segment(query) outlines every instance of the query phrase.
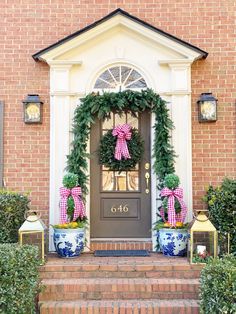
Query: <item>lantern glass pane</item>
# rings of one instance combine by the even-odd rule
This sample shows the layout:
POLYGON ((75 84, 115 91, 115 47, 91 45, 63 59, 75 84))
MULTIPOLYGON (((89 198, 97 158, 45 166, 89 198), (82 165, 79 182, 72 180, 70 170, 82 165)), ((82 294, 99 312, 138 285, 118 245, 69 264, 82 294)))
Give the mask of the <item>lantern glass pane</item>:
POLYGON ((26 122, 40 122, 40 103, 27 103, 25 106, 25 118, 26 122))
POLYGON ((210 231, 210 232, 205 231, 203 232, 193 232, 193 262, 206 262, 206 261, 210 256, 214 258, 214 232, 210 231))
POLYGON ((211 121, 215 121, 216 119, 216 101, 203 101, 200 106, 200 112, 201 118, 202 120, 211 121))
POLYGON ((43 254, 42 250, 44 246, 44 256, 48 247, 47 243, 46 243, 48 238, 46 232, 44 234, 44 244, 42 248, 42 232, 28 232, 26 233, 22 232, 22 244, 25 245, 25 244, 37 246, 39 251, 39 258, 42 259, 43 259, 43 254))

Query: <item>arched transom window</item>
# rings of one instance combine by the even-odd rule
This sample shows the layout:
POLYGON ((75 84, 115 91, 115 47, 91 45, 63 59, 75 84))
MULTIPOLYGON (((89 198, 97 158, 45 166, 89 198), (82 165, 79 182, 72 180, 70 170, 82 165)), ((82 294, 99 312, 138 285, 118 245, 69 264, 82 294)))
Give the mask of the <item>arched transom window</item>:
POLYGON ((97 79, 94 86, 94 89, 110 90, 110 89, 118 91, 122 91, 126 89, 143 89, 147 88, 147 85, 145 80, 141 74, 135 69, 132 67, 121 65, 117 66, 114 66, 109 68, 102 73, 97 79))

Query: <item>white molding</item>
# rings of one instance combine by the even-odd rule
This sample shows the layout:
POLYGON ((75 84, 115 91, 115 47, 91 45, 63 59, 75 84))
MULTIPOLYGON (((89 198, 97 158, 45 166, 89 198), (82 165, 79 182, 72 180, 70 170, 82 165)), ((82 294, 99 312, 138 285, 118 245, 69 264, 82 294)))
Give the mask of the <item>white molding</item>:
POLYGON ((50 96, 65 96, 78 97, 80 98, 85 97, 86 94, 82 92, 76 92, 60 91, 56 91, 54 92, 50 92, 50 96))
POLYGON ((63 67, 71 67, 73 65, 82 65, 82 61, 78 60, 47 60, 47 63, 48 65, 56 67, 56 66, 63 67))
POLYGON ((69 92, 70 88, 70 72, 71 66, 65 65, 64 65, 52 66, 50 68, 50 89, 51 93, 56 92, 69 92))
POLYGON ((191 91, 187 91, 183 90, 184 91, 174 91, 160 92, 159 95, 161 96, 165 96, 180 95, 191 95, 191 91))
POLYGON ((160 65, 167 65, 171 67, 172 66, 176 66, 180 65, 180 66, 184 65, 188 65, 192 64, 194 60, 190 59, 186 59, 182 58, 184 59, 175 59, 163 60, 159 60, 158 63, 160 65))
POLYGON ((175 53, 179 54, 185 58, 191 59, 193 61, 198 59, 202 57, 202 55, 194 50, 185 46, 178 42, 167 37, 162 34, 143 26, 143 25, 132 20, 124 16, 120 15, 117 15, 93 28, 88 31, 81 34, 65 42, 51 50, 46 52, 40 56, 40 60, 44 61, 51 60, 58 58, 65 53, 87 42, 87 41, 91 41, 98 36, 112 29, 117 28, 123 27, 128 29, 144 37, 150 41, 154 42, 160 45, 167 47, 175 53))

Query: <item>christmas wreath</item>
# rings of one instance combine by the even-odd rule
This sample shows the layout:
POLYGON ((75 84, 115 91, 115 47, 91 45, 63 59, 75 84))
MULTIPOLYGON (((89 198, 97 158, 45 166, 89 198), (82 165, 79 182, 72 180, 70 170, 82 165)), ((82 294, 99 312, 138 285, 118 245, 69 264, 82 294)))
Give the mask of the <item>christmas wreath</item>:
POLYGON ((121 131, 128 125, 119 125, 113 129, 109 130, 102 138, 100 142, 99 149, 99 162, 110 170, 113 171, 127 171, 135 168, 136 164, 141 161, 144 150, 144 142, 141 137, 137 129, 133 128, 128 129, 126 134, 126 138, 119 138, 119 136, 122 132, 123 136, 125 133, 121 131))

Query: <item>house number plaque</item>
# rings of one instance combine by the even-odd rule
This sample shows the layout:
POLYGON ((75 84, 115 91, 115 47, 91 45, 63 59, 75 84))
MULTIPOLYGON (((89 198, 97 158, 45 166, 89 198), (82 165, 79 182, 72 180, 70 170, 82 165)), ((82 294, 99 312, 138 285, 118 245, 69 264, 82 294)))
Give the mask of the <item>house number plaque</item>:
POLYGON ((139 219, 140 217, 140 200, 137 198, 102 198, 101 203, 101 211, 100 215, 102 219, 108 219, 112 220, 121 219, 127 220, 125 219, 139 219))
POLYGON ((129 208, 127 204, 123 205, 122 204, 118 206, 117 207, 113 205, 110 210, 111 210, 112 213, 118 213, 116 212, 123 213, 127 213, 129 210, 129 208))

